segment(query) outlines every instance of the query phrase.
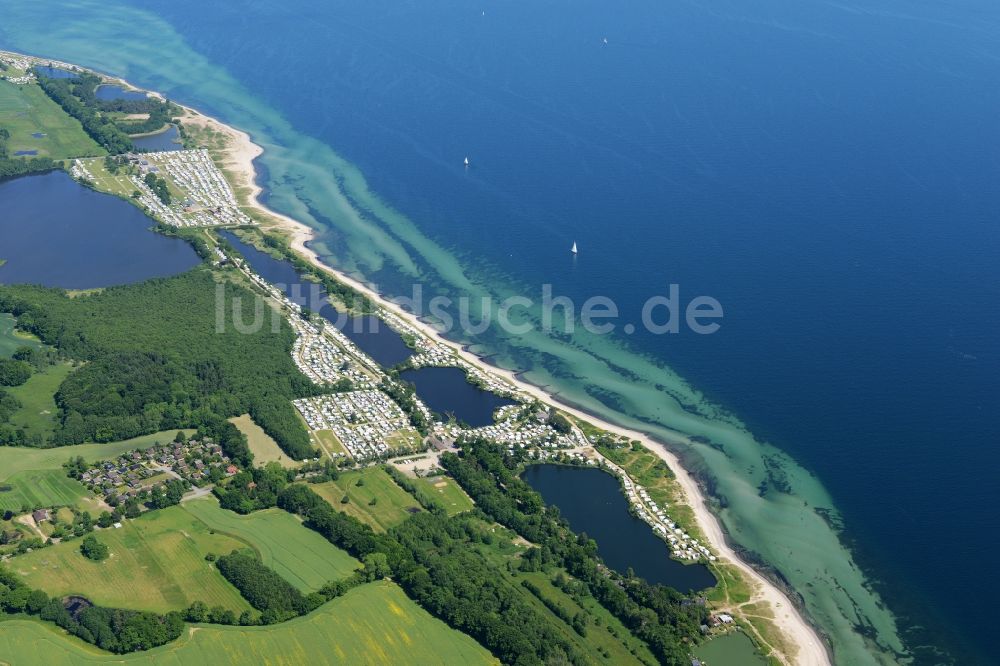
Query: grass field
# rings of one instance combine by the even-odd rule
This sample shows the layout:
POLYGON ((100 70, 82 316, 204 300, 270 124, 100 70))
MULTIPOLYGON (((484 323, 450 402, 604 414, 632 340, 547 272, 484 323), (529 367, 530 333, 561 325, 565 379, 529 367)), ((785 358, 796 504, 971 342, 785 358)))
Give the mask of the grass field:
POLYGON ((335 454, 339 453, 349 455, 346 449, 343 445, 331 430, 319 430, 311 433, 311 437, 316 441, 313 442, 330 454, 335 454))
POLYGON ((254 460, 257 465, 263 465, 269 462, 279 462, 283 467, 290 468, 298 467, 299 463, 288 457, 271 437, 247 415, 229 419, 247 437, 249 446, 254 456, 254 460))
POLYGON ((71 457, 82 456, 89 461, 115 457, 124 452, 148 446, 157 440, 163 442, 172 440, 175 432, 159 433, 121 442, 102 444, 92 444, 46 449, 11 447, 0 447, 0 510, 19 510, 23 503, 39 506, 66 505, 74 504, 93 512, 97 505, 96 498, 91 497, 82 484, 65 476, 61 465, 71 457))
POLYGON ((104 155, 105 151, 84 132, 79 122, 67 114, 57 105, 48 98, 37 84, 16 85, 0 80, 0 126, 7 128, 11 135, 8 144, 9 154, 24 150, 38 150, 38 155, 61 159, 89 155, 104 155), (39 138, 33 137, 37 132, 46 135, 39 138))
POLYGON ((419 478, 414 480, 416 484, 424 486, 433 496, 437 497, 445 508, 449 516, 470 510, 474 507, 474 503, 454 480, 446 476, 439 476, 428 478, 419 478))
POLYGON ((106 170, 103 158, 80 160, 93 177, 95 185, 100 191, 107 192, 121 197, 128 200, 137 188, 129 179, 127 174, 123 171, 113 175, 106 170))
POLYGON ((34 508, 58 505, 79 506, 92 512, 100 507, 97 501, 89 492, 83 484, 69 477, 61 470, 28 470, 9 475, 0 485, 0 511, 10 510, 19 513, 22 507, 34 508))
POLYGON ((305 527, 292 515, 279 509, 260 511, 244 516, 221 509, 213 497, 185 502, 182 506, 189 514, 217 532, 237 538, 253 548, 260 555, 262 562, 298 588, 307 592, 315 591, 330 581, 345 578, 361 565, 357 560, 331 544, 317 533, 305 527))
POLYGON ((100 605, 163 612, 184 609, 197 600, 211 606, 220 605, 238 613, 250 607, 240 595, 204 557, 209 553, 227 553, 244 545, 239 541, 224 534, 211 534, 209 529, 179 506, 147 513, 134 520, 126 521, 122 528, 96 531, 97 538, 110 548, 111 557, 101 562, 90 561, 79 552, 79 539, 18 556, 7 562, 7 567, 24 578, 27 584, 53 595, 80 594, 100 605))
POLYGON ((0 661, 12 664, 45 664, 49 666, 74 666, 78 664, 153 664, 169 666, 217 666, 225 664, 266 664, 270 666, 413 664, 494 664, 499 663, 471 638, 450 628, 421 609, 392 583, 380 582, 356 588, 309 615, 280 625, 247 628, 198 625, 173 643, 147 652, 121 656, 103 653, 38 621, 20 619, 0 622, 0 661))
POLYGON ((13 315, 0 313, 0 357, 4 357, 9 358, 17 348, 24 346, 38 348, 40 345, 39 341, 35 338, 26 334, 19 333, 14 331, 15 321, 13 315))
POLYGON ((54 400, 55 394, 63 381, 73 369, 69 363, 60 363, 48 367, 44 371, 36 373, 22 386, 8 388, 7 391, 22 403, 22 407, 11 416, 10 423, 15 426, 26 430, 28 435, 50 436, 55 427, 58 410, 54 400))
POLYGON ((342 473, 337 481, 333 481, 311 485, 310 488, 327 500, 335 508, 345 512, 372 526, 377 531, 383 531, 404 521, 413 510, 420 510, 419 505, 413 497, 403 490, 379 467, 371 467, 363 470, 342 473), (351 502, 345 504, 340 502, 346 493, 351 502), (356 485, 360 479, 364 482, 362 486, 356 485), (375 505, 370 504, 373 498, 377 501, 375 505))

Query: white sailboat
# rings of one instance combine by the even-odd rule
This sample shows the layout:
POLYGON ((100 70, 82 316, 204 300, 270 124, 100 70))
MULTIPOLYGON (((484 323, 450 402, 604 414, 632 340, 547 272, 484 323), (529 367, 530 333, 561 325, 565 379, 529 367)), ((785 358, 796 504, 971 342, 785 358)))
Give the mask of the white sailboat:
POLYGON ((578 253, 578 249, 575 240, 572 246, 571 251, 573 254, 577 254, 578 253))
POLYGON ((465 167, 469 167, 470 165, 470 161, 468 157, 465 157, 464 160, 464 165, 465 167))

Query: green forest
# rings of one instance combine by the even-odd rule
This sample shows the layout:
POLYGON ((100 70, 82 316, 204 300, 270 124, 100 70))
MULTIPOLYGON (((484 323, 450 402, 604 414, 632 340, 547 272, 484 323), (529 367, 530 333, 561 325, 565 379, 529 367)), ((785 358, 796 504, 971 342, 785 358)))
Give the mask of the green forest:
POLYGON ((315 455, 290 400, 315 394, 317 389, 294 365, 290 352, 295 334, 281 317, 253 332, 240 332, 231 324, 216 329, 216 298, 229 307, 240 302, 244 321, 253 321, 255 295, 243 287, 215 280, 215 275, 203 267, 178 276, 111 288, 95 293, 71 297, 61 290, 30 286, 0 286, 0 311, 15 314, 22 329, 32 332, 67 358, 87 362, 65 379, 55 397, 60 410, 58 427, 45 446, 116 441, 163 430, 214 424, 220 418, 248 413, 296 460, 315 455))

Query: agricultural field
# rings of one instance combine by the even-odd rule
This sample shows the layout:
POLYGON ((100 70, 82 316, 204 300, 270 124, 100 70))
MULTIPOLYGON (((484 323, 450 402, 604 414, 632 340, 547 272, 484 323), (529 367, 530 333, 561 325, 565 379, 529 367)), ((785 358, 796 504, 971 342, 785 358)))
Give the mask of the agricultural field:
POLYGON ((31 509, 52 506, 76 506, 91 512, 100 511, 97 499, 91 496, 84 485, 77 480, 67 477, 63 470, 26 470, 9 475, 0 484, 0 511, 12 510, 16 513, 25 508, 31 509))
POLYGON ((449 516, 468 511, 474 508, 474 503, 456 482, 449 477, 443 475, 429 478, 418 478, 413 481, 416 485, 425 487, 428 492, 439 500, 446 510, 449 516))
POLYGON ((74 368, 68 363, 60 363, 48 367, 41 372, 36 373, 23 385, 5 389, 9 394, 15 397, 23 404, 11 417, 10 424, 26 430, 29 435, 49 436, 54 431, 58 409, 53 399, 59 387, 74 368))
POLYGON ((41 347, 39 341, 35 338, 27 334, 23 334, 15 331, 15 320, 12 315, 0 313, 0 357, 9 358, 17 348, 24 346, 35 348, 41 347))
POLYGON ((96 498, 92 497, 81 483, 67 477, 61 465, 71 457, 82 456, 89 461, 115 457, 124 452, 150 445, 156 441, 172 441, 174 432, 153 434, 122 442, 102 444, 88 444, 47 449, 12 447, 0 447, 0 510, 19 511, 24 503, 33 506, 74 505, 94 513, 98 506, 96 498))
POLYGON ((381 467, 371 467, 363 470, 342 473, 337 481, 331 481, 309 486, 326 500, 335 508, 349 514, 370 525, 377 531, 382 532, 404 521, 408 515, 421 510, 419 505, 411 495, 399 487, 381 467), (349 503, 343 503, 342 498, 346 495, 349 499, 349 503))
POLYGON ((238 613, 250 607, 240 595, 204 557, 209 553, 222 554, 245 546, 231 536, 211 532, 206 526, 176 505, 167 509, 146 513, 134 520, 126 521, 120 529, 97 530, 94 535, 111 550, 109 559, 97 563, 86 558, 79 552, 80 540, 72 540, 15 557, 5 564, 8 568, 22 577, 29 586, 43 590, 54 596, 77 594, 105 606, 164 612, 184 609, 197 600, 211 606, 219 605, 238 613))
POLYGON ((79 122, 67 114, 46 95, 37 84, 15 85, 7 81, 0 81, 0 125, 8 130, 11 135, 7 145, 11 155, 18 151, 37 151, 37 156, 45 156, 59 160, 84 155, 104 155, 105 151, 85 133, 79 122))
POLYGON ((249 446, 254 456, 255 463, 260 467, 270 462, 277 462, 287 468, 294 468, 299 466, 298 462, 288 457, 271 437, 258 425, 252 419, 249 415, 228 419, 247 437, 249 446))
POLYGON ((392 583, 378 582, 356 588, 307 616, 278 625, 246 628, 198 625, 171 644, 146 652, 120 656, 103 653, 39 621, 18 619, 0 622, 0 660, 15 664, 44 663, 48 666, 75 666, 79 664, 153 664, 169 666, 216 666, 220 664, 268 664, 274 666, 366 664, 498 664, 497 660, 471 638, 449 627, 420 608, 392 583))
POLYGON ((270 509, 243 516, 220 508, 214 497, 207 497, 182 503, 183 509, 212 530, 238 539, 255 550, 263 563, 304 592, 316 591, 330 581, 345 578, 362 565, 357 560, 333 545, 320 535, 302 525, 298 518, 280 509, 270 509))

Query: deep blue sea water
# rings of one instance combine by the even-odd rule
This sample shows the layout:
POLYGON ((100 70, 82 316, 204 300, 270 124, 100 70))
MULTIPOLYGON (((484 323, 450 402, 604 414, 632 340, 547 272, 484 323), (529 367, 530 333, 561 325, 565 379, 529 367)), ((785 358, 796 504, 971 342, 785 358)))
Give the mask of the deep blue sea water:
MULTIPOLYGON (((191 0, 135 0, 108 10, 107 25, 128 10, 166 36, 159 58, 115 29, 95 30, 103 4, 75 4, 60 14, 79 42, 48 38, 44 27, 0 30, 18 46, 114 71, 274 139, 264 160, 272 202, 327 228, 320 250, 333 262, 403 294, 415 274, 432 280, 430 239, 469 274, 524 287, 534 296, 544 282, 579 301, 593 294, 610 295, 633 322, 645 299, 679 283, 683 299, 711 294, 726 308, 722 330, 713 336, 617 334, 618 342, 677 372, 756 435, 790 454, 827 488, 844 524, 843 538, 896 616, 909 648, 923 661, 993 662, 990 615, 969 610, 1000 595, 1000 584, 982 560, 997 549, 999 491, 993 454, 1000 439, 1000 230, 1000 121, 1000 5, 985 0, 832 2, 775 0, 602 3, 592 0, 288 2, 196 3, 191 0), (362 204, 353 219, 313 184, 334 167, 314 146, 328 146, 361 170, 371 191, 410 220, 413 230, 362 204), (200 59, 197 71, 161 59, 181 50, 200 59), (574 240, 581 250, 574 262, 567 251, 574 240), (79 45, 103 38, 102 50, 79 45)), ((649 424, 669 425, 670 405, 632 401, 620 384, 630 367, 616 351, 603 375, 574 376, 572 366, 524 341, 483 338, 478 348, 574 397, 595 401, 649 424)), ((742 538, 753 539, 752 511, 730 506, 725 513, 742 538)), ((762 531, 754 547, 776 561, 794 562, 797 554, 785 546, 769 551, 762 531)), ((819 592, 812 609, 830 612, 819 592)))

